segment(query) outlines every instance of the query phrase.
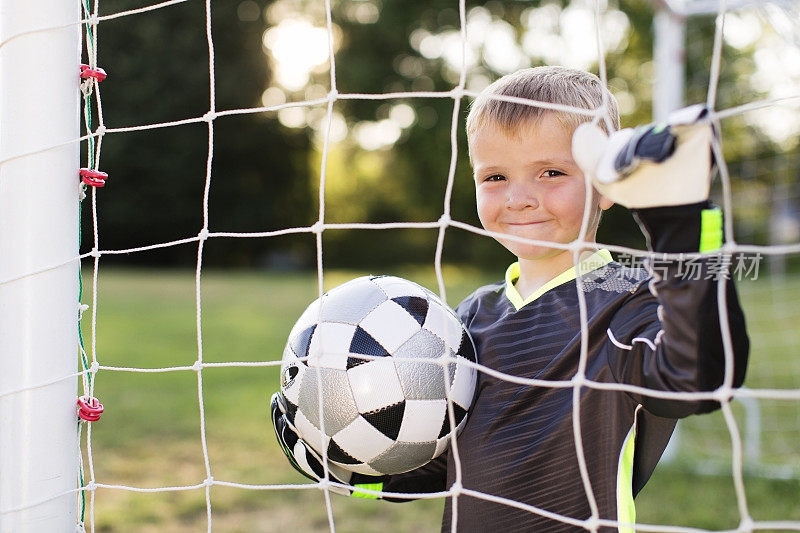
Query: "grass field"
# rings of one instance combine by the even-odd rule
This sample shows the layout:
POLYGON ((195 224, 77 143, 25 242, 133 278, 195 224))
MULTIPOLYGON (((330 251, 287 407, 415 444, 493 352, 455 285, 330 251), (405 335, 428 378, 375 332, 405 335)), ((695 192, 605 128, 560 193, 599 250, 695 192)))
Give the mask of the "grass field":
MULTIPOLYGON (((92 450, 96 482, 145 488, 201 484, 206 475, 202 452, 196 372, 188 371, 144 374, 101 370, 96 379, 96 394, 107 408, 101 421, 93 425, 92 450)), ((194 271, 126 271, 104 268, 100 271, 97 329, 97 357, 101 365, 148 368, 190 365, 197 359, 194 271)), ((202 287, 203 360, 217 362, 279 360, 290 326, 317 293, 315 274, 204 271, 202 287)), ((212 475, 217 480, 251 484, 303 483, 303 479, 285 462, 268 421, 268 397, 278 386, 278 368, 208 368, 202 372, 207 441, 212 475)), ((637 501, 639 523, 682 525, 711 529, 737 528, 740 518, 729 467, 716 475, 700 476, 686 469, 695 455, 709 453, 724 464, 731 444, 718 415, 710 415, 688 422, 681 435, 692 455, 682 455, 670 465, 661 466, 637 501)), ((796 329, 800 280, 790 279, 776 289, 768 280, 748 281, 740 285, 754 347, 748 386, 800 388, 800 370, 796 356, 800 338, 796 329)), ((326 531, 328 527, 323 496, 318 490, 249 490, 214 486, 211 490, 214 531, 236 532, 326 531)), ((204 531, 206 527, 205 489, 148 493, 103 488, 95 494, 95 524, 98 531, 163 532, 204 531)), ((332 497, 336 531, 426 532, 438 530, 443 501, 435 500, 397 504, 332 497)), ((746 487, 750 515, 759 520, 800 519, 800 479, 772 480, 748 475, 746 487)), ((768 460, 800 464, 800 411, 796 402, 783 402, 764 413, 771 425, 764 426, 765 445, 782 443, 768 460)), ((447 269, 448 299, 452 306, 475 287, 487 281, 466 270, 447 269)), ((435 289, 433 269, 403 269, 402 275, 435 289)), ((326 274, 326 288, 352 278, 358 273, 337 271, 326 274)), ((83 324, 86 341, 91 338, 87 313, 83 324)), ((90 287, 83 300, 90 302, 90 287)))

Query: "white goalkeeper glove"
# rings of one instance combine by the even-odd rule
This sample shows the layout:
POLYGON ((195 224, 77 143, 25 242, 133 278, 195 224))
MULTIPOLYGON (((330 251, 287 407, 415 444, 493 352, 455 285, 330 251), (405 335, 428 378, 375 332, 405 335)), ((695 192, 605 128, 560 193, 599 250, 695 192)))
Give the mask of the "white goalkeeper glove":
MULTIPOLYGON (((299 436, 297 431, 287 413, 287 406, 286 399, 280 391, 272 395, 270 406, 272 422, 280 446, 292 466, 300 473, 311 480, 318 481, 324 477, 324 473, 321 455, 299 436)), ((358 490, 359 486, 375 490, 379 490, 376 484, 381 484, 386 477, 364 475, 348 471, 328 461, 329 480, 350 486, 348 488, 331 485, 330 490, 338 494, 347 495, 354 495, 369 498, 376 498, 376 496, 358 490)))
POLYGON ((574 159, 583 172, 591 177, 596 188, 603 196, 628 208, 645 208, 699 203, 708 199, 712 169, 711 141, 715 134, 713 126, 708 120, 708 109, 703 105, 694 105, 672 113, 665 124, 655 124, 617 131, 608 136, 596 125, 584 123, 577 128, 573 136, 572 150, 574 159))

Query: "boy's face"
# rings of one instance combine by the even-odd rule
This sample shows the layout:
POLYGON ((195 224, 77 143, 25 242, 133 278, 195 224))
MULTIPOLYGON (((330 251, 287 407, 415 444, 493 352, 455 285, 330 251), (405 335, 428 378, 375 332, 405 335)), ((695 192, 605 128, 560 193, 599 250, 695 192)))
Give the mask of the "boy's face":
MULTIPOLYGON (((552 113, 545 113, 538 121, 522 128, 517 136, 509 136, 492 122, 470 136, 470 148, 474 171, 478 215, 484 228, 490 231, 522 237, 559 243, 568 243, 578 238, 587 197, 583 174, 571 156, 571 132, 564 127, 552 113)), ((560 249, 533 245, 500 238, 499 242, 520 259, 544 259, 564 252, 560 249)), ((591 220, 586 240, 593 240, 597 221, 597 204, 604 210, 613 204, 595 192, 591 201, 595 204, 590 211, 591 220)))

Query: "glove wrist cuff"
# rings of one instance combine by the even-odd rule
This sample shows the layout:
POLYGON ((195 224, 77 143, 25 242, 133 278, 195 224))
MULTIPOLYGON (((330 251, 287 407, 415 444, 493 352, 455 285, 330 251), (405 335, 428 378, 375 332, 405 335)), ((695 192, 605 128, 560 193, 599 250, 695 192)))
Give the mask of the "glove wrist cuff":
POLYGON ((698 203, 674 206, 658 207, 632 210, 632 214, 640 226, 647 240, 648 249, 654 252, 665 253, 691 253, 712 251, 721 247, 723 240, 721 211, 707 200, 698 203))

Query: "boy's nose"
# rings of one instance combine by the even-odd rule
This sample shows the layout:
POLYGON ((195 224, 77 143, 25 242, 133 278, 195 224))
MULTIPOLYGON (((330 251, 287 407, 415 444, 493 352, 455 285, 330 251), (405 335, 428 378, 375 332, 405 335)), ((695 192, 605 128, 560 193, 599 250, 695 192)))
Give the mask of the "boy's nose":
POLYGON ((510 210, 522 210, 528 208, 535 209, 540 205, 534 192, 525 187, 517 186, 509 188, 506 200, 506 208, 510 210))

